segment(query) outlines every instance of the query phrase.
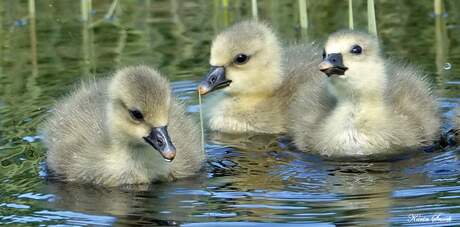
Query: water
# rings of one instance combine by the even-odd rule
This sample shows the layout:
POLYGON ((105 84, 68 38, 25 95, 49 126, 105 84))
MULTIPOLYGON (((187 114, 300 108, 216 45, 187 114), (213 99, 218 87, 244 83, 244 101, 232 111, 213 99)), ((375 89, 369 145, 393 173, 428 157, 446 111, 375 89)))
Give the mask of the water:
MULTIPOLYGON (((237 136, 217 134, 209 135, 206 146, 209 159, 206 169, 200 176, 168 184, 154 184, 149 187, 104 188, 48 181, 43 163, 45 153, 38 128, 56 99, 66 94, 80 79, 104 76, 120 66, 143 63, 156 66, 172 80, 175 94, 188 104, 188 110, 198 119, 198 101, 195 91, 196 85, 208 68, 208 51, 212 37, 223 28, 236 21, 252 17, 251 1, 230 1, 227 10, 222 7, 222 1, 143 1, 139 0, 121 1, 112 15, 107 15, 112 1, 93 1, 89 22, 82 21, 80 1, 44 1, 36 1, 36 18, 29 17, 28 1, 0 1, 0 8, 0 169, 0 224, 25 225, 131 225, 244 226, 270 225, 274 226, 337 225, 402 225, 437 224, 460 225, 460 157, 458 148, 452 147, 429 153, 422 152, 399 161, 368 163, 330 162, 318 157, 289 149, 283 139, 266 136, 237 136)), ((427 72, 440 98, 439 103, 448 128, 455 108, 460 100, 460 2, 453 0, 446 1, 447 12, 441 16, 433 16, 433 1, 376 1, 377 25, 387 55, 417 64, 427 72)), ((309 1, 309 26, 306 32, 299 29, 297 0, 286 1, 258 1, 260 18, 270 22, 286 42, 321 42, 331 32, 348 26, 348 1, 309 1)), ((354 0, 354 28, 367 29, 366 1, 354 0)))

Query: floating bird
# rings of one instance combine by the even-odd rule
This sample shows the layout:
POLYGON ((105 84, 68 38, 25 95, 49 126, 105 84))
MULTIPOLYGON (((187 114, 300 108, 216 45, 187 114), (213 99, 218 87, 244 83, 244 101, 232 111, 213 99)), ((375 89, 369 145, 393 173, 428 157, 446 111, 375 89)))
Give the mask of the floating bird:
POLYGON ((112 77, 84 83, 76 90, 57 104, 53 113, 44 124, 45 144, 48 149, 46 161, 49 169, 56 175, 67 181, 115 186, 127 184, 143 184, 155 181, 167 181, 192 175, 198 172, 205 157, 201 150, 199 129, 193 120, 186 115, 185 108, 172 97, 169 82, 154 69, 144 66, 122 68, 112 77))
POLYGON ((336 158, 378 159, 431 145, 440 137, 440 119, 437 103, 428 84, 420 71, 412 66, 385 59, 381 55, 378 39, 368 34, 351 31, 340 31, 331 35, 326 42, 323 56, 324 60, 319 65, 319 70, 323 72, 327 78, 322 85, 313 89, 310 85, 299 89, 295 99, 290 106, 289 114, 290 120, 289 129, 295 144, 299 149, 318 153, 327 157, 336 158))
POLYGON ((210 61, 211 68, 198 88, 199 93, 203 95, 216 90, 221 90, 205 100, 204 107, 205 120, 210 130, 228 133, 257 133, 272 134, 285 133, 287 129, 287 109, 296 88, 301 84, 308 86, 316 87, 324 78, 317 69, 317 65, 321 61, 320 52, 317 48, 309 44, 291 46, 283 48, 272 29, 266 24, 253 21, 246 21, 235 24, 222 32, 212 41, 210 61))

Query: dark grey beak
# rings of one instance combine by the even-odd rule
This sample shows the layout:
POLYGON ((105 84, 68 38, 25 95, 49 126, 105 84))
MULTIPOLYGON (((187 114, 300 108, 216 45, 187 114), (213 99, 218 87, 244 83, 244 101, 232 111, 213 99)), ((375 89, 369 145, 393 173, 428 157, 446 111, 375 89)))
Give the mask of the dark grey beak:
POLYGON ((199 94, 203 95, 213 91, 216 90, 229 86, 232 81, 231 80, 227 80, 225 76, 225 68, 222 66, 211 66, 210 70, 209 71, 198 87, 198 90, 199 94))
POLYGON ((152 129, 148 136, 144 137, 144 140, 158 151, 160 152, 160 153, 166 161, 172 161, 175 157, 176 153, 176 149, 172 142, 170 138, 167 130, 167 126, 162 126, 164 127, 156 127, 152 128, 152 129))
POLYGON ((338 53, 331 53, 333 54, 328 54, 324 60, 319 65, 319 69, 329 77, 332 75, 344 75, 345 72, 348 68, 343 65, 343 61, 342 54, 338 53))

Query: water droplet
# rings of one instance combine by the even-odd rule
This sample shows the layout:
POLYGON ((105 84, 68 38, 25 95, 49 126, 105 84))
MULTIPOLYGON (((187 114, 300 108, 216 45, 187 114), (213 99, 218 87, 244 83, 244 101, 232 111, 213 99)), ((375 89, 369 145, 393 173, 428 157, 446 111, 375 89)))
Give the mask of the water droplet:
POLYGON ((39 136, 26 136, 22 138, 22 140, 30 143, 34 142, 38 140, 43 139, 39 136))
POLYGON ((452 69, 452 67, 451 63, 445 63, 443 67, 444 70, 448 70, 452 69))

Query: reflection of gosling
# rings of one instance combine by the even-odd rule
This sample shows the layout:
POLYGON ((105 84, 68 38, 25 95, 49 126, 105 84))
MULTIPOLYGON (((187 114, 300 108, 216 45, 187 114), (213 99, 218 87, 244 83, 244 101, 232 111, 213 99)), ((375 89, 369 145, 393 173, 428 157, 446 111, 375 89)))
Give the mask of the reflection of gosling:
POLYGON ((411 66, 398 64, 390 61, 385 61, 381 56, 378 42, 375 38, 363 33, 347 31, 341 31, 330 35, 325 47, 324 60, 319 67, 327 75, 328 79, 323 86, 317 89, 322 89, 323 95, 311 96, 312 91, 310 86, 299 90, 299 95, 290 107, 290 131, 299 149, 310 150, 334 158, 346 157, 367 158, 371 156, 384 156, 404 150, 410 150, 433 144, 434 140, 438 138, 440 129, 440 120, 437 109, 437 104, 430 92, 430 88, 420 75, 418 71, 411 66), (319 108, 310 108, 315 105, 319 108))
POLYGON ((183 106, 175 101, 171 96, 169 82, 156 71, 145 66, 138 66, 123 69, 117 72, 113 78, 105 79, 83 85, 68 97, 57 104, 56 109, 45 125, 45 143, 48 148, 47 159, 48 166, 53 172, 69 181, 83 182, 113 186, 125 184, 140 184, 160 180, 167 180, 189 176, 198 171, 205 156, 201 151, 199 130, 194 123, 186 114, 183 106))
POLYGON ((205 103, 205 116, 208 126, 211 130, 229 133, 240 133, 244 132, 273 134, 286 132, 286 112, 294 90, 301 83, 307 83, 311 86, 318 86, 319 81, 324 80, 323 76, 317 69, 320 59, 319 51, 309 45, 292 46, 283 50, 277 38, 271 28, 265 24, 252 21, 247 21, 236 24, 220 33, 214 40, 212 44, 210 61, 211 69, 199 86, 199 93, 204 94, 219 89, 223 91, 208 98, 205 103))

